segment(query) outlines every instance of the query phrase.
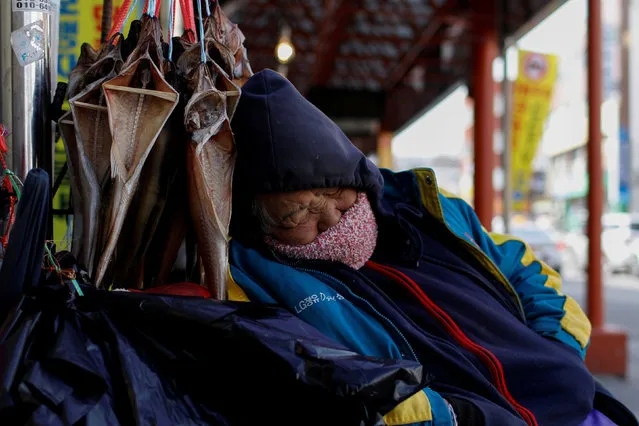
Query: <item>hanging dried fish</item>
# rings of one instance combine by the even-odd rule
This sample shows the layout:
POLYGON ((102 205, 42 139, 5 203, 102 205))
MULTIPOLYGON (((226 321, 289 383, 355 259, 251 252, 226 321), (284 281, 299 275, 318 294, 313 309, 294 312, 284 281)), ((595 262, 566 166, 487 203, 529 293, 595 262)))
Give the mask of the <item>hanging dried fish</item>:
POLYGON ((81 54, 77 64, 69 75, 68 99, 70 100, 86 89, 91 83, 104 78, 110 78, 118 72, 123 63, 122 48, 122 41, 120 35, 116 35, 110 42, 102 46, 97 52, 87 43, 82 44, 81 54))
POLYGON ((207 29, 206 33, 208 38, 212 38, 222 45, 224 45, 231 53, 234 59, 234 63, 232 69, 227 71, 235 84, 241 87, 245 81, 253 75, 244 44, 245 38, 238 25, 233 23, 223 12, 219 2, 216 2, 215 9, 211 17, 207 18, 207 29))
MULTIPOLYGON (((188 87, 193 93, 185 109, 185 127, 192 135, 187 154, 187 171, 191 214, 198 243, 198 252, 204 271, 204 281, 214 296, 219 299, 225 298, 228 278, 228 237, 231 212, 232 178, 236 153, 230 122, 241 91, 233 78, 252 74, 242 45, 244 38, 238 28, 227 19, 216 3, 215 13, 206 20, 206 34, 200 26, 200 52, 195 45, 183 54, 178 64, 178 69, 186 78, 188 87), (236 63, 236 56, 240 64, 236 63)), ((241 84, 241 79, 235 79, 241 84)))
MULTIPOLYGON (((186 137, 181 117, 183 113, 183 107, 181 111, 174 110, 172 116, 162 130, 144 165, 136 192, 125 221, 114 259, 114 283, 131 287, 150 287, 165 278, 159 276, 173 265, 185 232, 187 216, 184 207, 189 200, 185 196, 186 181, 185 168, 186 162, 183 141, 186 137), (162 225, 166 229, 160 229, 160 221, 167 219, 171 221, 162 225), (181 205, 181 209, 172 208, 181 205), (183 134, 182 138, 175 136, 183 134)), ((167 82, 178 91, 180 85, 180 81, 174 60, 180 57, 184 50, 192 45, 187 35, 180 38, 174 38, 171 45, 162 45, 164 52, 168 59, 164 61, 162 71, 167 82)), ((173 31, 169 31, 170 38, 173 31)))
POLYGON ((191 213, 197 237, 199 254, 205 273, 205 283, 216 299, 224 299, 226 295, 228 272, 228 240, 231 209, 232 178, 236 153, 232 134, 226 109, 227 101, 225 93, 216 89, 206 64, 201 64, 194 76, 198 82, 196 91, 185 108, 185 124, 187 131, 192 132, 191 141, 188 145, 187 158, 188 183, 191 213))
POLYGON ((92 46, 87 43, 83 43, 81 47, 81 52, 77 63, 69 75, 68 89, 68 98, 71 99, 87 86, 87 78, 86 74, 88 70, 96 61, 98 57, 98 51, 94 50, 92 46))
MULTIPOLYGON (((160 165, 150 157, 142 175, 135 203, 131 208, 135 211, 137 205, 156 206, 152 211, 143 208, 136 212, 129 222, 134 229, 125 235, 141 235, 140 239, 133 237, 142 243, 128 261, 123 251, 131 248, 124 241, 117 257, 124 258, 125 265, 116 269, 131 270, 129 276, 136 277, 138 288, 142 285, 146 288, 169 283, 169 277, 177 258, 179 249, 185 238, 189 222, 188 199, 186 188, 186 151, 182 142, 189 137, 184 130, 183 119, 184 105, 179 103, 161 134, 150 156, 160 158, 159 150, 164 151, 164 157, 160 165), (144 229, 144 234, 140 234, 140 229, 144 229), (164 136, 168 139, 164 145, 164 136), (145 219, 145 215, 151 216, 145 219)), ((180 37, 173 37, 167 52, 168 60, 164 62, 163 71, 168 84, 181 91, 183 80, 178 71, 176 64, 184 52, 192 47, 192 33, 188 30, 180 37)), ((116 282, 124 281, 116 277, 116 282)), ((173 36, 170 29, 169 37, 173 36)), ((169 24, 171 29, 172 20, 169 24)))
POLYGON ((145 16, 143 20, 143 27, 138 45, 128 58, 120 74, 102 85, 106 96, 110 128, 113 136, 113 142, 111 150, 111 175, 113 179, 113 192, 105 221, 106 244, 99 262, 95 277, 97 286, 104 285, 105 274, 112 260, 119 236, 133 196, 136 191, 145 162, 153 148, 160 133, 178 102, 178 93, 166 81, 160 71, 163 67, 164 58, 162 53, 161 32, 158 19, 145 16))
MULTIPOLYGON (((222 48, 226 52, 231 52, 222 45, 209 38, 205 38, 204 43, 208 59, 206 65, 209 71, 208 75, 212 85, 220 91, 225 92, 226 98, 226 111, 229 118, 232 118, 240 95, 240 89, 232 80, 229 75, 222 66, 218 64, 214 58, 219 56, 220 51, 217 49, 222 48)), ((200 72, 201 52, 201 45, 195 44, 182 54, 178 62, 178 70, 187 83, 187 89, 192 93, 197 92, 197 88, 201 86, 199 79, 192 77, 200 72)), ((234 60, 232 56, 228 56, 228 60, 232 64, 227 67, 231 68, 234 60)))
MULTIPOLYGON (((73 244, 72 249, 79 260, 91 271, 95 265, 96 241, 98 234, 102 195, 109 172, 110 164, 111 136, 107 123, 106 101, 101 86, 104 81, 112 78, 122 65, 121 53, 121 42, 119 38, 115 44, 111 43, 102 47, 99 52, 96 61, 85 70, 83 66, 74 77, 73 91, 82 90, 76 94, 70 90, 70 110, 75 131, 74 139, 68 132, 64 142, 73 143, 75 147, 66 146, 67 151, 76 150, 79 164, 72 179, 81 181, 74 184, 77 190, 74 204, 77 212, 81 214, 82 227, 74 227, 73 244)), ((87 64, 90 59, 91 48, 87 47, 84 51, 87 55, 87 64)), ((69 125, 66 118, 60 130, 69 125)))

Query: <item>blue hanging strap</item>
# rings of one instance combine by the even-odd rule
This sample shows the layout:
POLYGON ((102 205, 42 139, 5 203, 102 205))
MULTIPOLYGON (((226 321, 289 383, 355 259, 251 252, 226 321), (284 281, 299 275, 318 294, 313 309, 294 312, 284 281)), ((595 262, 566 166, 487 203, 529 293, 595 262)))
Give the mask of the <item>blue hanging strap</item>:
POLYGON ((200 45, 201 45, 201 63, 206 63, 206 54, 204 38, 204 28, 203 24, 202 5, 202 0, 198 0, 197 5, 198 9, 199 21, 200 45))
POLYGON ((140 0, 134 0, 131 4, 123 22, 118 32, 122 33, 123 30, 125 25, 129 20, 133 12, 133 10, 137 8, 138 2, 140 0))
POLYGON ((173 45, 174 24, 175 14, 175 0, 169 0, 169 30, 168 28, 169 46, 168 57, 169 61, 172 61, 173 45))

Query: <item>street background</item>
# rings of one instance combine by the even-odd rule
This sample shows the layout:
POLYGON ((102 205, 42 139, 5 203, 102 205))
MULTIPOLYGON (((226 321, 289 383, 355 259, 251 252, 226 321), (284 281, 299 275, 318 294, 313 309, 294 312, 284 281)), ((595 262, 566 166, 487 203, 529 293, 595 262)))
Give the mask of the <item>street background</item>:
MULTIPOLYGON (((629 341, 629 362, 628 375, 625 379, 613 377, 599 377, 602 383, 632 410, 635 414, 639 414, 639 278, 623 274, 607 274, 604 278, 605 284, 605 293, 606 323, 627 328, 629 341)), ((564 274, 564 292, 577 300, 581 306, 585 308, 585 296, 586 282, 584 274, 574 269, 567 268, 564 274)))

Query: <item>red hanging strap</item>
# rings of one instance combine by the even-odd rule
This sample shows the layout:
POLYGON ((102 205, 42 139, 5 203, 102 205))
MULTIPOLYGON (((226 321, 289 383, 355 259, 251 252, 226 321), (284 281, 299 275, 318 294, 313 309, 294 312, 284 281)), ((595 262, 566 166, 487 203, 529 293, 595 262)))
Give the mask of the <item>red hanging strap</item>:
POLYGON ((120 32, 123 26, 127 16, 128 12, 131 7, 133 0, 125 0, 118 12, 118 14, 115 18, 108 37, 108 40, 111 40, 116 33, 120 32))
POLYGON ((400 284, 411 292, 421 303, 426 309, 445 329, 460 345, 478 357, 489 370, 495 386, 505 399, 510 403, 526 422, 530 426, 538 426, 537 420, 532 412, 517 402, 508 389, 505 378, 503 367, 494 354, 487 349, 477 344, 470 339, 465 334, 448 314, 431 300, 414 280, 396 269, 370 261, 366 264, 372 269, 400 284))
POLYGON ((160 16, 161 9, 161 5, 162 1, 160 0, 158 0, 157 3, 155 11, 155 16, 159 18, 160 16))
MULTIPOLYGON (((5 161, 4 156, 8 151, 8 145, 7 147, 5 136, 10 135, 10 132, 4 125, 0 124, 0 163, 3 172, 8 169, 7 164, 5 161)), ((5 174, 2 180, 4 185, 6 189, 9 193, 13 192, 13 187, 9 176, 5 174)))
POLYGON ((17 197, 14 195, 10 195, 9 215, 8 222, 6 226, 6 231, 0 240, 0 244, 6 249, 8 245, 10 231, 15 221, 15 205, 17 201, 17 197))
MULTIPOLYGON (((0 239, 0 244, 5 248, 7 247, 9 238, 9 233, 15 221, 15 206, 17 202, 17 195, 14 190, 9 176, 5 174, 4 178, 2 180, 2 184, 10 195, 9 196, 9 214, 8 221, 5 227, 6 231, 0 239)), ((3 172, 8 169, 7 164, 3 156, 9 151, 4 137, 10 134, 9 130, 5 128, 1 123, 0 125, 0 164, 2 167, 3 172)))
POLYGON ((180 0, 180 5, 183 18, 185 31, 189 40, 189 41, 193 43, 197 41, 196 32, 194 11, 193 7, 193 3, 189 0, 180 0))

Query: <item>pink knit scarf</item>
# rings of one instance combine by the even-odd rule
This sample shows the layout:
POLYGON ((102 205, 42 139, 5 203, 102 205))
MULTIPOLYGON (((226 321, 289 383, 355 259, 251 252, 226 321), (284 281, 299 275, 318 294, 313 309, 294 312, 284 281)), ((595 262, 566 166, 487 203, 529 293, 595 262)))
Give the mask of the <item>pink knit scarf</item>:
POLYGON ((362 192, 358 196, 356 203, 344 213, 336 225, 321 233, 310 244, 300 245, 291 245, 282 243, 269 236, 265 237, 266 243, 278 253, 293 259, 318 260, 325 260, 339 262, 359 270, 371 257, 375 248, 378 233, 376 220, 371 206, 366 194, 362 192))

